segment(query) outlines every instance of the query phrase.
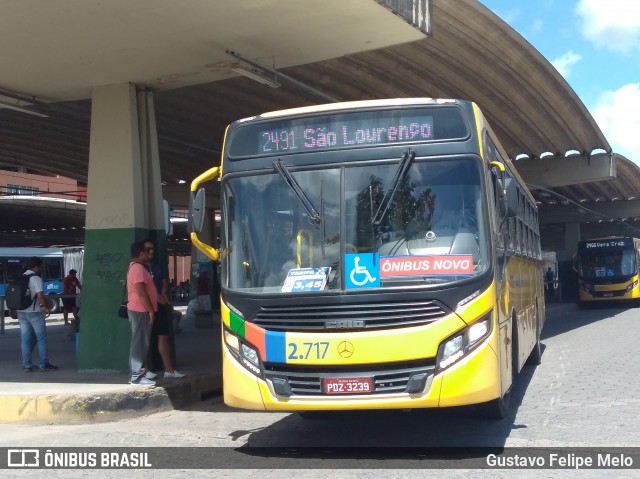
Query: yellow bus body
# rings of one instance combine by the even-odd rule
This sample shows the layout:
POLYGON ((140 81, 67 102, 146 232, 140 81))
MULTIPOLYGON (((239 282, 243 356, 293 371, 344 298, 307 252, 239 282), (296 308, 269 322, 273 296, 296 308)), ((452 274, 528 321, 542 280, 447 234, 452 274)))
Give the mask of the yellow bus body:
MULTIPOLYGON (((426 382, 424 390, 417 392, 335 395, 278 395, 264 375, 252 372, 243 365, 227 343, 226 335, 236 336, 259 352, 263 363, 266 355, 264 338, 255 342, 266 333, 257 326, 244 320, 223 297, 221 304, 224 398, 225 405, 246 409, 280 411, 344 410, 351 409, 400 409, 450 407, 489 402, 503 397, 510 391, 515 374, 519 372, 537 343, 545 320, 544 294, 539 246, 536 254, 531 240, 528 252, 506 251, 502 279, 495 274, 489 286, 447 315, 431 323, 419 326, 374 330, 344 331, 286 332, 286 344, 302 345, 312 343, 326 344, 326 354, 321 358, 288 356, 285 365, 324 366, 362 366, 362 375, 380 365, 423 360, 435 362, 440 348, 444 341, 481 319, 491 316, 491 330, 488 336, 458 361, 443 369, 435 368, 435 372, 426 382), (339 344, 349 342, 353 352, 347 357, 339 355, 339 344)), ((481 158, 489 164, 490 159, 484 158, 483 137, 488 133, 495 142, 495 136, 475 103, 473 108, 481 158)), ((352 108, 360 103, 323 106, 264 114, 262 118, 352 108)), ((497 211, 489 207, 489 219, 498 223, 497 211)), ((510 172, 522 186, 523 181, 511 166, 510 172)), ((388 106, 393 101, 379 102, 373 106, 388 106)), ((533 205, 533 198, 525 188, 524 194, 533 205)), ((406 99, 402 104, 416 104, 418 100, 406 99)), ((506 154, 496 141, 500 154, 506 159, 506 154)), ((632 293, 639 298, 640 290, 636 286, 632 293)), ((199 248, 207 246, 194 241, 199 248)), ((225 251, 220 251, 221 258, 225 257, 225 251)), ((298 257, 302 249, 298 245, 298 257)), ((376 102, 363 102, 372 105, 376 102)))

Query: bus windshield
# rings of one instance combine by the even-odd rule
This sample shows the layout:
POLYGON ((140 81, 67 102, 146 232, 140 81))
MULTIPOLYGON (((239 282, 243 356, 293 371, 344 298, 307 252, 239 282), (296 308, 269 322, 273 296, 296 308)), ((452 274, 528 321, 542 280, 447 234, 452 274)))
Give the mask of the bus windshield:
POLYGON ((308 291, 342 291, 350 287, 342 277, 345 270, 344 256, 356 254, 375 254, 379 260, 421 264, 433 257, 444 263, 464 260, 468 266, 462 270, 451 267, 388 271, 375 286, 382 288, 398 286, 424 286, 457 282, 484 273, 490 264, 481 165, 478 158, 428 160, 416 158, 402 177, 397 175, 400 158, 391 159, 383 164, 367 165, 352 163, 346 166, 302 170, 288 165, 287 170, 296 182, 286 182, 278 171, 228 178, 223 183, 223 200, 226 213, 222 236, 222 281, 225 288, 242 292, 259 293, 291 293, 287 280, 296 274, 309 274, 319 282, 308 291), (299 186, 317 214, 313 218, 296 190, 299 186), (389 204, 383 206, 387 213, 376 215, 386 195, 389 204), (387 194, 396 186, 395 195, 387 194))
POLYGON ((613 248, 609 248, 605 251, 601 250, 588 250, 581 253, 580 257, 578 274, 584 279, 595 280, 604 280, 632 276, 636 271, 636 255, 634 249, 613 248))

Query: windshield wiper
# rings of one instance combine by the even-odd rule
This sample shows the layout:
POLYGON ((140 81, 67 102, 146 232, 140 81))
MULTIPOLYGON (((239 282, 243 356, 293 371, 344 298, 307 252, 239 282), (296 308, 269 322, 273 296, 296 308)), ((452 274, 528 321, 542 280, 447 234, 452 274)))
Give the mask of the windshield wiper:
POLYGON ((408 148, 402 157, 398 168, 391 182, 390 187, 385 194, 376 212, 371 221, 372 225, 379 226, 386 215, 395 194, 400 184, 406 175, 415 156, 415 152, 408 148))
POLYGON ((314 207, 304 192, 300 185, 291 174, 283 161, 279 159, 273 163, 275 169, 282 177, 298 199, 309 215, 309 220, 312 225, 317 228, 322 221, 322 217, 321 216, 314 207))

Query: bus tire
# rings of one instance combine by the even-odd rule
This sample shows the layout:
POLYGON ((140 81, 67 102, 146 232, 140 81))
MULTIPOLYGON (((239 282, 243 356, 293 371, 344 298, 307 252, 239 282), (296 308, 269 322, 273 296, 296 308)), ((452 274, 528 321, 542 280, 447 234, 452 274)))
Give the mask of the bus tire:
POLYGON ((534 316, 535 314, 536 328, 536 341, 532 351, 527 359, 526 364, 536 366, 541 364, 542 356, 542 350, 540 338, 541 334, 540 322, 538 306, 536 301, 534 316))
POLYGON ((486 419, 499 420, 506 418, 509 413, 511 398, 511 394, 516 375, 517 367, 517 331, 515 317, 514 313, 514 319, 512 319, 512 336, 511 361, 511 384, 503 396, 488 402, 484 403, 478 405, 478 410, 481 417, 486 419))
POLYGON ((55 298, 47 297, 46 299, 47 303, 47 307, 52 314, 59 313, 61 308, 60 307, 60 302, 59 298, 55 298))

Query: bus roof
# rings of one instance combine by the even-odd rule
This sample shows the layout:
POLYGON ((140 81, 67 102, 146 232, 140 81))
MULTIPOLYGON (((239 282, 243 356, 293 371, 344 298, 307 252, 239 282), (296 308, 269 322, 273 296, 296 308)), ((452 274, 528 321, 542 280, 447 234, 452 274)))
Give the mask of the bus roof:
POLYGON ((374 108, 396 106, 422 105, 433 104, 460 103, 460 100, 448 99, 418 98, 396 98, 394 99, 383 99, 355 101, 323 104, 275 111, 264 113, 256 116, 238 120, 239 123, 258 119, 276 118, 285 116, 289 116, 313 113, 319 113, 352 109, 365 108, 374 108))
POLYGON ((27 247, 0 247, 0 257, 32 257, 34 256, 42 258, 57 257, 62 257, 63 253, 62 248, 49 248, 27 247))

